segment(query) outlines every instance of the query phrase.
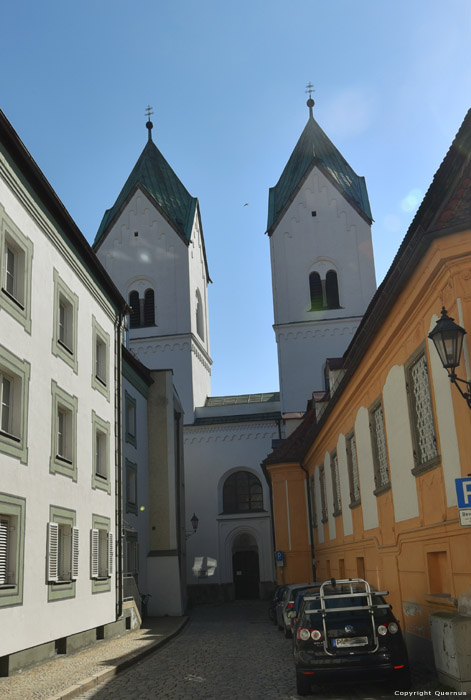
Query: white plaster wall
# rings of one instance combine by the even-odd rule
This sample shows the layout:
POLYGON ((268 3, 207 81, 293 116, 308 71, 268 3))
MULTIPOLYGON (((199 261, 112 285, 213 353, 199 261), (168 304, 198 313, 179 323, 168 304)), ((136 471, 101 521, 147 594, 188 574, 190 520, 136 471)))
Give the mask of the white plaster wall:
POLYGON ((346 440, 344 435, 340 433, 337 444, 337 452, 340 486, 341 496, 342 512, 344 532, 345 536, 353 534, 352 512, 349 506, 350 502, 350 487, 348 473, 346 446, 346 440))
POLYGON ((185 446, 186 512, 189 517, 194 511, 200 520, 197 533, 187 539, 188 584, 197 584, 199 579, 194 576, 192 569, 196 557, 209 557, 218 561, 214 576, 203 581, 207 583, 221 583, 232 582, 232 552, 229 561, 224 543, 236 530, 246 527, 253 533, 259 546, 260 580, 274 580, 273 559, 273 546, 270 521, 270 503, 268 486, 260 466, 261 462, 271 450, 272 439, 278 438, 278 427, 274 421, 258 421, 253 423, 236 423, 185 427, 185 446), (245 516, 231 515, 222 515, 222 487, 225 480, 232 472, 241 470, 251 471, 258 476, 262 485, 265 513, 245 516))
MULTIPOLYGON (((115 580, 113 575, 110 592, 91 595, 89 539, 93 513, 110 517, 111 531, 115 534, 115 509, 114 486, 115 481, 114 332, 113 322, 106 311, 107 304, 98 302, 102 293, 96 290, 96 299, 19 200, 0 178, 0 200, 9 216, 23 233, 33 241, 31 335, 5 311, 0 310, 1 344, 32 366, 29 390, 28 465, 22 464, 16 459, 1 453, 1 492, 26 498, 23 605, 0 609, 0 628, 9 632, 0 636, 0 656, 110 622, 115 619, 115 580), (47 527, 50 505, 72 509, 76 514, 76 524, 80 532, 79 576, 77 581, 75 598, 47 603, 47 584, 45 580, 47 527), (50 474, 52 401, 51 384, 53 378, 65 392, 78 397, 77 438, 78 483, 64 476, 50 474), (51 352, 53 328, 53 268, 57 269, 62 279, 79 297, 78 322, 78 374, 51 352), (92 470, 92 408, 103 419, 110 422, 110 472, 112 495, 91 488, 92 470), (91 387, 92 367, 92 314, 110 336, 110 362, 111 402, 91 387)), ((18 190, 39 217, 38 210, 17 182, 18 190)), ((47 223, 52 237, 56 235, 53 228, 47 223)))
POLYGON ((363 516, 364 528, 366 530, 377 527, 379 523, 378 519, 377 500, 374 494, 374 476, 373 457, 369 426, 369 416, 368 411, 365 407, 361 407, 357 413, 355 424, 355 431, 359 477, 361 492, 361 499, 363 516))
MULTIPOLYGON (((452 397, 451 390, 458 391, 451 384, 446 371, 443 367, 432 341, 428 340, 428 361, 434 389, 436 415, 446 495, 448 507, 457 506, 455 479, 462 476, 452 397)), ((438 316, 433 315, 430 322, 429 330, 431 331, 435 326, 438 316)))
POLYGON ((405 374, 403 366, 396 365, 390 369, 383 388, 383 403, 387 433, 390 474, 394 505, 395 518, 397 522, 419 516, 419 507, 417 495, 416 481, 411 471, 414 467, 413 445, 411 433, 405 374))
POLYGON ((184 614, 184 606, 181 593, 181 585, 178 556, 155 556, 148 558, 148 593, 152 596, 148 601, 148 614, 151 616, 180 616, 184 614))

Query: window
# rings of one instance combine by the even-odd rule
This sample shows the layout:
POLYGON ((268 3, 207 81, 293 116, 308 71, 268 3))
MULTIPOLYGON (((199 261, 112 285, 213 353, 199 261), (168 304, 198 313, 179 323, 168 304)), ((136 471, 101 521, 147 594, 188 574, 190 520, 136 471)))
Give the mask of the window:
POLYGON ((370 410, 370 431, 372 444, 375 482, 376 487, 374 493, 377 495, 390 488, 390 484, 386 440, 383 410, 380 399, 370 410))
POLYGON ((155 325, 155 308, 154 289, 147 289, 145 293, 144 300, 144 326, 151 326, 155 325))
POLYGON ((337 454, 335 451, 331 456, 331 463, 330 461, 333 493, 333 516, 336 517, 341 514, 340 481, 339 482, 338 460, 337 454))
POLYGON ((224 484, 223 493, 223 513, 259 512, 263 510, 263 495, 261 483, 257 477, 251 473, 246 471, 240 471, 230 475, 224 484))
POLYGON ((141 326, 140 304, 139 293, 135 290, 130 292, 129 297, 129 305, 131 309, 130 320, 130 327, 132 328, 141 326))
POLYGON ((110 438, 110 423, 102 419, 92 410, 93 457, 92 488, 104 490, 111 494, 110 465, 110 452, 109 448, 110 438))
POLYGON ((130 574, 137 575, 139 568, 139 549, 137 536, 137 532, 126 531, 125 536, 126 543, 125 556, 125 573, 130 574))
POLYGON ((411 427, 414 450, 414 459, 415 465, 412 472, 416 475, 439 464, 439 460, 433 411, 427 362, 425 352, 422 348, 406 366, 406 382, 409 405, 411 427))
POLYGON ((199 289, 196 292, 196 327, 198 336, 204 341, 205 334, 204 333, 204 319, 203 306, 199 289))
POLYGON ((316 271, 311 272, 309 276, 309 280, 311 307, 312 311, 340 308, 337 271, 333 270, 327 271, 325 279, 322 279, 320 273, 316 271))
POLYGON ((126 468, 126 511, 138 515, 137 498, 137 464, 133 463, 126 458, 125 464, 126 468))
POLYGON ((110 382, 109 378, 110 372, 109 352, 110 342, 110 335, 104 331, 93 315, 92 319, 93 357, 92 387, 104 395, 109 401, 110 397, 110 382))
POLYGON ((77 352, 78 332, 77 334, 78 322, 78 296, 70 290, 60 277, 57 271, 54 269, 54 322, 52 348, 53 354, 59 357, 69 365, 70 365, 76 374, 78 371, 77 352))
POLYGON ((31 332, 31 284, 33 245, 29 238, 24 236, 5 212, 4 208, 0 204, 0 248, 1 252, 0 267, 0 306, 24 326, 27 332, 31 332))
POLYGON ((52 401, 52 429, 51 448, 50 469, 51 473, 58 473, 71 478, 75 481, 77 480, 77 462, 76 458, 77 444, 77 413, 78 401, 77 397, 69 395, 58 386, 53 379, 51 383, 52 401))
POLYGON ((75 527, 76 521, 75 511, 50 505, 50 519, 47 525, 47 568, 48 600, 53 601, 75 596, 75 581, 78 577, 79 571, 79 530, 75 527))
POLYGON ((132 397, 126 390, 125 395, 125 441, 137 448, 136 423, 136 399, 132 397))
POLYGON ((328 522, 328 518, 327 503, 325 485, 325 472, 324 467, 320 467, 319 472, 320 491, 321 501, 321 522, 324 523, 328 522))
POLYGON ((112 590, 110 580, 113 572, 114 552, 114 540, 113 535, 110 531, 110 519, 102 516, 94 515, 92 525, 90 536, 90 576, 92 580, 92 592, 94 593, 112 590))
POLYGON ((312 525, 313 529, 317 528, 317 513, 315 495, 316 497, 315 490, 315 483, 313 475, 309 480, 310 497, 311 507, 311 515, 312 525))
POLYGON ((356 442, 354 433, 353 431, 347 435, 346 442, 347 464, 349 478, 350 492, 350 507, 353 508, 359 505, 361 501, 358 467, 357 459, 356 442))
POLYGON ((11 605, 17 605, 23 603, 24 540, 25 514, 25 499, 12 496, 8 494, 0 493, 0 607, 11 605))
POLYGON ((29 363, 21 360, 0 345, 0 452, 19 458, 23 463, 27 463, 27 437, 28 415, 28 404, 30 369, 29 363))

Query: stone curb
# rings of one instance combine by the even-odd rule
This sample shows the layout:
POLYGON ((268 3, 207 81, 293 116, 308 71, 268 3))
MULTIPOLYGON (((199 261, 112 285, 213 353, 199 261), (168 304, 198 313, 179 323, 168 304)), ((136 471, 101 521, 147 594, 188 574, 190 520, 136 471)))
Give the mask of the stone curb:
POLYGON ((121 662, 115 667, 89 677, 85 679, 79 684, 74 685, 55 695, 48 698, 47 700, 70 700, 109 680, 122 671, 127 669, 153 652, 159 647, 164 645, 181 632, 189 620, 188 615, 181 623, 177 629, 164 638, 153 643, 144 649, 135 653, 130 654, 121 662))

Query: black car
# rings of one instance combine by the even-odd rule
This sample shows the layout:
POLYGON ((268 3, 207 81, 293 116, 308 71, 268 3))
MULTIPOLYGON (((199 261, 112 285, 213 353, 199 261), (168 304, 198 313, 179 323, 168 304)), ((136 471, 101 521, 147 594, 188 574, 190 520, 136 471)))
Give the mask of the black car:
POLYGON ((351 579, 339 580, 331 579, 321 585, 318 593, 304 597, 304 604, 297 621, 293 652, 296 668, 297 694, 306 696, 310 691, 312 683, 321 683, 325 681, 374 680, 386 679, 394 689, 405 690, 410 687, 410 671, 405 643, 397 620, 392 613, 391 606, 383 601, 387 591, 376 591, 364 579, 351 579))

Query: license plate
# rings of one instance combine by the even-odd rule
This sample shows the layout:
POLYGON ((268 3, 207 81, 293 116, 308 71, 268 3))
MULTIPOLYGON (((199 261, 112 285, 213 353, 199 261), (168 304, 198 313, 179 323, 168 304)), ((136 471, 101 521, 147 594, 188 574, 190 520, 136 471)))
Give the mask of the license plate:
POLYGON ((368 637, 364 636, 360 637, 338 638, 332 640, 334 647, 353 647, 367 645, 368 643, 368 637))

